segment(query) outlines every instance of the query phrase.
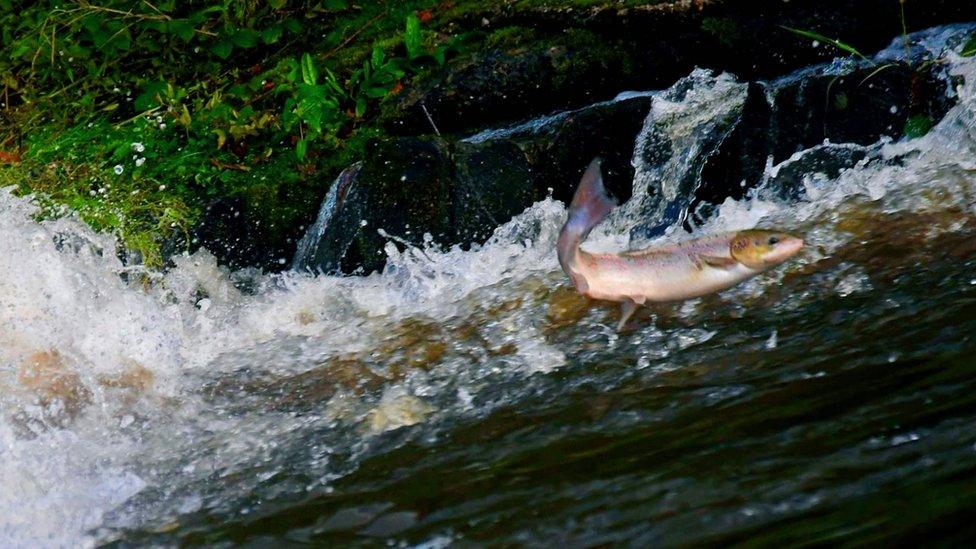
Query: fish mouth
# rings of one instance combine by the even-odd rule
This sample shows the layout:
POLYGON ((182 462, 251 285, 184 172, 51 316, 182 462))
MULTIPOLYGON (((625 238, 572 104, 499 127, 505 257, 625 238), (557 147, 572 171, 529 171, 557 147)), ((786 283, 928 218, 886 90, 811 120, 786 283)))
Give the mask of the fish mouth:
POLYGON ((782 263, 800 252, 805 243, 803 239, 796 237, 790 237, 779 242, 774 250, 770 252, 766 259, 766 263, 775 264, 782 263))

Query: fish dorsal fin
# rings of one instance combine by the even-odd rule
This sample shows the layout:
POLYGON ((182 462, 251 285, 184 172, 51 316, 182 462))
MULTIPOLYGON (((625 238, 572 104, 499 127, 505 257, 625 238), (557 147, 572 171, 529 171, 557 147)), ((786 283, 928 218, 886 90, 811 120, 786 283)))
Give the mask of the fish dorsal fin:
POLYGON ((698 255, 698 258, 705 264, 714 268, 726 270, 735 266, 738 262, 734 259, 730 257, 724 257, 704 255, 698 255))

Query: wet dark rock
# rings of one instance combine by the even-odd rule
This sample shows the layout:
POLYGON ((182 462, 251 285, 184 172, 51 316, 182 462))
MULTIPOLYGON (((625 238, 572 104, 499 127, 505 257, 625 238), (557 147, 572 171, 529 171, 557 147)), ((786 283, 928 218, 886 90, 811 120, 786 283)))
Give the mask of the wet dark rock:
POLYGON ((865 147, 884 138, 902 138, 908 120, 914 116, 936 121, 942 118, 955 101, 945 94, 945 82, 936 75, 939 66, 928 63, 911 65, 905 63, 865 64, 839 74, 825 74, 820 70, 808 70, 768 82, 750 83, 741 118, 730 136, 705 165, 690 208, 718 203, 728 197, 738 199, 762 180, 767 163, 776 165, 790 158, 794 153, 825 143, 863 146, 823 146, 808 153, 801 164, 781 170, 777 178, 783 196, 795 196, 802 185, 797 174, 819 172, 835 178, 841 169, 852 167, 866 156, 865 147))
MULTIPOLYGON (((631 163, 636 137, 640 131, 651 105, 651 97, 645 94, 600 103, 537 120, 512 129, 480 134, 489 139, 508 139, 515 143, 525 152, 538 176, 537 184, 546 192, 551 191, 554 198, 568 203, 587 164, 596 156, 604 159, 602 166, 605 183, 609 191, 621 202, 630 198, 634 169, 631 163)), ((479 135, 471 139, 482 139, 479 135)))
POLYGON ((608 186, 622 201, 629 197, 633 169, 630 162, 634 141, 650 105, 650 97, 634 97, 563 113, 515 127, 485 132, 457 142, 438 137, 405 137, 380 140, 370 146, 362 165, 343 172, 324 202, 318 218, 301 242, 292 267, 315 272, 368 272, 382 268, 386 258, 384 248, 389 242, 402 248, 405 243, 423 247, 426 234, 439 246, 468 245, 484 242, 496 228, 551 192, 558 199, 569 200, 585 166, 596 156, 604 157, 608 186))
POLYGON ((267 204, 284 204, 283 208, 299 211, 310 209, 314 211, 318 198, 306 192, 302 198, 296 198, 302 191, 290 188, 286 196, 273 192, 250 195, 229 195, 216 199, 209 204, 197 224, 189 229, 188 235, 178 231, 171 234, 163 246, 163 257, 171 258, 182 253, 204 248, 214 254, 221 264, 235 270, 246 268, 256 268, 268 271, 276 271, 287 267, 299 239, 305 231, 303 226, 291 226, 269 217, 267 204))
MULTIPOLYGON (((194 241, 200 243, 232 268, 237 268, 263 263, 256 258, 263 254, 259 239, 254 236, 260 232, 251 218, 247 202, 239 197, 223 197, 212 202, 206 209, 200 224, 193 229, 191 237, 194 241)), ((175 246, 184 246, 182 242, 175 246)))
POLYGON ((446 245, 484 240, 497 225, 507 221, 538 198, 531 171, 523 153, 511 143, 459 144, 435 137, 412 137, 381 140, 371 145, 361 167, 340 177, 337 196, 328 198, 316 224, 306 235, 294 264, 295 268, 326 272, 368 272, 381 268, 385 262, 384 246, 389 242, 422 246, 428 240, 446 245))
POLYGON ((496 227, 508 221, 542 196, 538 191, 537 177, 524 152, 514 143, 506 140, 475 144, 462 142, 456 145, 454 185, 452 191, 453 214, 456 231, 454 240, 459 243, 481 242, 488 238, 496 227))
POLYGON ((387 109, 384 126, 393 134, 413 133, 432 129, 427 118, 428 113, 438 130, 447 133, 458 133, 520 120, 555 110, 588 104, 600 99, 612 97, 636 79, 621 76, 636 74, 634 63, 640 53, 618 39, 581 29, 570 29, 564 33, 544 36, 528 43, 508 48, 475 53, 451 64, 434 78, 427 79, 407 91, 393 107, 387 109))
POLYGON ((416 244, 421 243, 424 233, 429 233, 436 241, 445 241, 453 232, 450 197, 453 175, 450 165, 449 145, 446 141, 435 138, 400 138, 376 142, 370 147, 361 169, 349 186, 345 199, 340 204, 334 222, 352 234, 352 239, 338 255, 338 264, 317 264, 323 272, 339 268, 348 273, 360 269, 371 271, 383 265, 385 258, 383 248, 388 239, 380 234, 379 229, 390 235, 416 244))
MULTIPOLYGON (((458 29, 473 28, 500 37, 487 43, 490 48, 457 58, 410 89, 384 113, 384 128, 398 135, 431 131, 424 106, 441 132, 460 133, 503 124, 608 99, 625 89, 662 89, 698 67, 733 73, 749 81, 773 78, 808 65, 829 61, 844 52, 787 31, 784 26, 814 31, 848 42, 864 52, 875 51, 886 45, 903 28, 898 0, 758 0, 751 2, 709 0, 698 2, 660 2, 623 10, 612 2, 601 5, 560 8, 499 3, 490 17, 458 21, 458 29)), ((909 3, 904 7, 908 32, 932 26, 976 19, 976 4, 967 0, 933 0, 920 9, 909 3)))

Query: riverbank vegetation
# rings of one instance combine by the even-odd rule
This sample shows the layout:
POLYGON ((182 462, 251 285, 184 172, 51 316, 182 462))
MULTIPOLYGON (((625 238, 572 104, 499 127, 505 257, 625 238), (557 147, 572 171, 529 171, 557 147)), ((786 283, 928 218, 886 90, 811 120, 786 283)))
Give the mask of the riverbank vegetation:
POLYGON ((287 228, 307 216, 307 195, 321 196, 319 173, 332 173, 358 156, 366 139, 379 133, 373 122, 387 99, 399 93, 419 73, 442 62, 460 46, 459 37, 430 30, 433 2, 378 2, 355 6, 343 0, 246 2, 133 2, 129 1, 20 3, 1 1, 3 46, 0 56, 3 107, 0 137, 1 184, 16 184, 22 193, 36 193, 52 215, 71 209, 96 228, 113 231, 149 265, 161 264, 164 244, 187 245, 191 229, 211 202, 233 196, 262 213, 263 223, 287 228))
MULTIPOLYGON (((273 268, 284 263, 338 171, 361 158, 369 142, 392 133, 415 134, 447 132, 518 117, 532 111, 605 98, 628 85, 641 86, 672 81, 708 57, 731 66, 764 47, 749 44, 756 32, 722 13, 701 15, 702 6, 721 2, 684 2, 583 0, 482 2, 466 0, 313 0, 223 1, 46 0, 35 2, 0 0, 0 184, 37 197, 45 215, 76 213, 95 228, 116 233, 132 259, 154 267, 220 230, 200 228, 217 219, 248 218, 240 239, 257 241, 261 253, 230 255, 228 262, 273 268), (654 37, 635 38, 626 26, 647 26, 636 14, 654 14, 659 5, 678 38, 653 42, 658 53, 644 51, 654 37), (434 82, 449 89, 438 97, 444 105, 462 105, 434 122, 423 99, 434 82), (480 111, 461 102, 466 84, 478 93, 491 86, 496 79, 490 101, 480 111), (701 42, 693 54, 676 50, 674 43, 687 38, 701 42), (695 15, 687 25, 696 35, 673 23, 686 11, 695 15), (532 82, 544 82, 548 89, 527 92, 532 82), (489 61, 480 67, 471 60, 479 55, 489 61)), ((802 27, 817 14, 807 16, 787 23, 802 27)), ((783 60, 797 55, 785 50, 778 54, 783 60)))

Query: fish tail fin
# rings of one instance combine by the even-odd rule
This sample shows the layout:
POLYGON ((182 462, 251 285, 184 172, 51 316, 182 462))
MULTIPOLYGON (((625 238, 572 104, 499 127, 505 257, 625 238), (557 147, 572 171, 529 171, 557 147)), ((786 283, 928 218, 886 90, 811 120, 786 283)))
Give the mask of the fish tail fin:
POLYGON ((602 178, 601 167, 602 159, 597 157, 589 165, 585 172, 575 193, 569 209, 569 217, 564 228, 580 231, 581 239, 585 239, 589 232, 607 216, 617 205, 616 200, 607 193, 602 178))
POLYGON ((569 208, 569 216, 560 233, 557 248, 560 263, 565 271, 573 278, 579 288, 580 284, 574 275, 573 260, 576 251, 581 242, 586 238, 593 228, 601 222, 618 203, 608 195, 603 183, 600 167, 601 159, 596 157, 589 165, 580 182, 569 208))

